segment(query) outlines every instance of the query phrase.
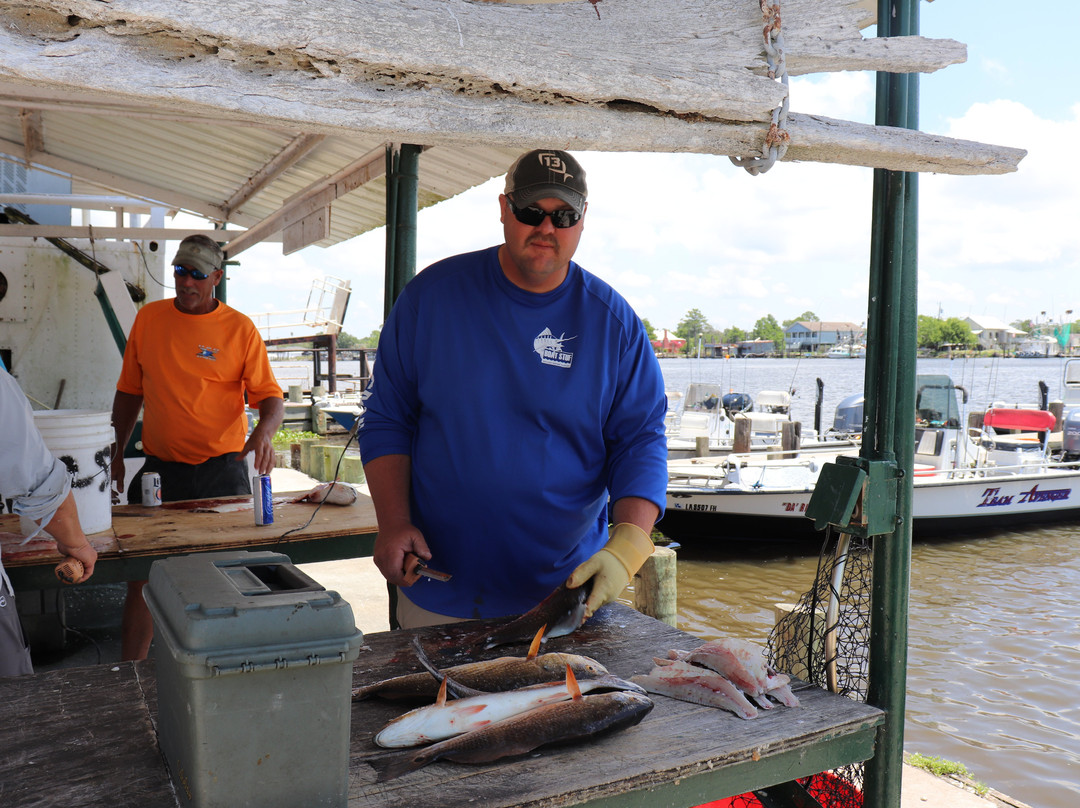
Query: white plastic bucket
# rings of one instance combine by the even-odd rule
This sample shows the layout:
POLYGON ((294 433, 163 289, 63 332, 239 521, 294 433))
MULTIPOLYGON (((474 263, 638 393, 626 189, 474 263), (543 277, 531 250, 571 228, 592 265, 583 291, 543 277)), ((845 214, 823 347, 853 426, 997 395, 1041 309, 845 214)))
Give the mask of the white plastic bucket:
MULTIPOLYGON (((72 490, 79 513, 80 525, 86 535, 109 530, 112 525, 111 479, 110 458, 114 436, 110 411, 70 410, 34 411, 34 421, 50 451, 66 465, 70 474, 72 490)), ((37 528, 24 518, 22 526, 25 535, 37 528)))

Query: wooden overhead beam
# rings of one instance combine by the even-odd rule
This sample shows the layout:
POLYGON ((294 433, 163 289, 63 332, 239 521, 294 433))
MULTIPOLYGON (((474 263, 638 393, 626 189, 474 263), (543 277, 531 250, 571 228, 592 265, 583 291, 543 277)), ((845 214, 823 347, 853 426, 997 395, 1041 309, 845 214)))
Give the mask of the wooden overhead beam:
POLYGON ((292 197, 275 212, 247 229, 244 234, 230 242, 225 249, 227 258, 231 259, 248 248, 319 210, 328 206, 336 199, 385 173, 385 147, 380 147, 371 151, 339 171, 314 183, 292 197))
POLYGON ((28 167, 31 163, 36 153, 44 150, 44 137, 41 112, 36 110, 20 109, 19 118, 22 131, 25 160, 28 167))
MULTIPOLYGON (((55 89, 83 88, 127 101, 203 115, 224 114, 282 128, 448 146, 481 144, 521 148, 549 143, 580 149, 713 153, 747 157, 761 154, 767 122, 787 91, 766 75, 758 4, 744 0, 619 0, 598 21, 590 3, 512 5, 461 0, 400 0, 389 6, 379 0, 335 0, 299 6, 288 0, 232 3, 230 15, 220 15, 217 0, 25 0, 7 26, 0 8, 0 78, 55 89)), ((868 16, 857 0, 782 0, 788 73, 844 70, 931 71, 966 58, 960 43, 916 37, 864 40, 858 30, 868 16)), ((863 124, 835 120, 824 142, 817 128, 789 124, 790 147, 802 160, 832 162, 840 155, 858 165, 951 173, 1014 171, 1024 151, 956 141, 916 132, 915 161, 909 140, 885 131, 871 137, 863 124)), ((817 119, 794 99, 791 105, 807 122, 817 119)))
POLYGON ((227 217, 301 159, 325 139, 325 135, 317 134, 301 134, 292 140, 244 183, 237 190, 222 206, 227 217))
MULTIPOLYGON (((112 227, 33 224, 0 224, 0 237, 29 238, 46 238, 147 241, 154 240, 158 241, 181 240, 190 235, 203 234, 219 242, 228 242, 243 235, 246 231, 240 230, 169 228, 155 227, 112 227)), ((280 241, 280 235, 273 234, 261 240, 271 242, 280 241)))

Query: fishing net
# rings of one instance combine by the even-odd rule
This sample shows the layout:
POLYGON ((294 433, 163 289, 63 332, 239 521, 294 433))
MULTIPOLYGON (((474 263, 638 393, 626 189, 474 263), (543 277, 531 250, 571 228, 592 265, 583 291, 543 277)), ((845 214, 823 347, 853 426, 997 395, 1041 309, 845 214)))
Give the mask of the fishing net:
MULTIPOLYGON (((777 622, 768 639, 769 662, 775 668, 812 684, 859 701, 865 701, 867 694, 872 571, 871 542, 867 539, 837 533, 830 527, 821 551, 814 583, 789 613, 777 622)), ((859 763, 798 780, 823 808, 861 808, 864 767, 859 763)), ((707 804, 708 808, 761 808, 770 804, 763 793, 762 799, 750 793, 707 804)))

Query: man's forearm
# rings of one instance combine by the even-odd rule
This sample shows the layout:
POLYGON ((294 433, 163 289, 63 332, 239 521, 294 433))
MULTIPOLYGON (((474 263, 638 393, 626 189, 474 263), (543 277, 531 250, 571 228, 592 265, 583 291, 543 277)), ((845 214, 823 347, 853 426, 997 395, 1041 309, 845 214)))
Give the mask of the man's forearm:
POLYGON ((659 515, 659 509, 656 504, 647 499, 636 497, 623 497, 615 502, 612 508, 612 522, 616 524, 627 522, 641 528, 647 535, 651 534, 654 525, 659 515))
POLYGON ((271 397, 262 400, 259 404, 259 426, 265 431, 272 435, 276 434, 283 421, 284 413, 284 401, 282 397, 271 397))
POLYGON ((116 451, 117 457, 122 457, 132 433, 143 403, 142 396, 117 391, 114 396, 111 421, 114 428, 116 442, 117 446, 116 451))
POLYGON ((381 456, 364 464, 365 476, 376 513, 377 521, 382 529, 392 525, 410 523, 411 517, 409 503, 411 468, 411 459, 409 455, 390 454, 381 456))

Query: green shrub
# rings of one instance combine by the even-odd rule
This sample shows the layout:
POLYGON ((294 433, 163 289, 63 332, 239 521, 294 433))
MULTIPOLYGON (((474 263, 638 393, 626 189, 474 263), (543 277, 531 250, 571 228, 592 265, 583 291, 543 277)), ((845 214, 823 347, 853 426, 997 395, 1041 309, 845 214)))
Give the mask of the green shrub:
POLYGON ((319 436, 312 432, 305 431, 288 428, 282 428, 278 430, 273 439, 273 445, 276 450, 281 450, 288 449, 294 443, 299 443, 301 439, 310 438, 318 438, 319 436))

